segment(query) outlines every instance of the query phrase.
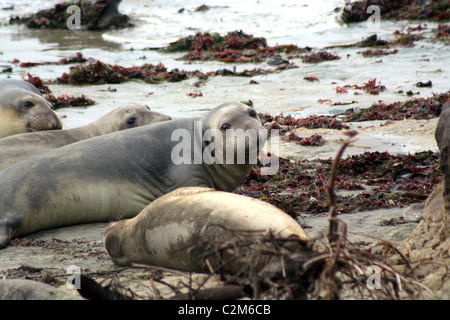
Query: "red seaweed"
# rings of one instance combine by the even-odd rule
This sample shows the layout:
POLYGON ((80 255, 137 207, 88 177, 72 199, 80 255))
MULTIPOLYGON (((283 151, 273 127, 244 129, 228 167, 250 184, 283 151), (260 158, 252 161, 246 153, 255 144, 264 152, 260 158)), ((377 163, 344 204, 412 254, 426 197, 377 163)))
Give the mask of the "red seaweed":
POLYGON ((48 94, 45 98, 50 102, 52 103, 55 109, 67 107, 69 108, 74 107, 84 107, 89 106, 95 104, 95 103, 96 102, 91 99, 87 98, 83 95, 80 97, 69 96, 68 94, 64 94, 64 95, 60 97, 56 97, 52 94, 48 94))
POLYGON ((369 49, 362 52, 361 53, 365 58, 376 57, 383 55, 387 55, 394 54, 398 53, 399 50, 398 49, 390 50, 392 51, 377 49, 379 50, 375 50, 369 49))
POLYGON ((381 92, 387 89, 386 88, 384 85, 376 85, 376 78, 374 78, 365 83, 361 86, 355 84, 355 85, 352 86, 356 89, 360 89, 365 91, 368 93, 372 94, 377 95, 381 92))
POLYGON ((337 60, 341 58, 337 55, 324 51, 319 51, 321 52, 306 54, 302 55, 301 58, 304 63, 315 63, 313 64, 319 63, 325 61, 333 60, 337 60))
POLYGON ((12 17, 9 22, 11 24, 15 23, 24 24, 28 27, 42 29, 46 28, 55 29, 67 29, 67 18, 70 16, 67 12, 68 7, 72 5, 76 5, 80 8, 81 28, 89 30, 100 30, 108 28, 124 28, 133 26, 128 16, 118 13, 112 17, 109 21, 104 21, 100 22, 101 16, 105 9, 110 5, 111 0, 99 0, 94 3, 89 1, 63 2, 55 4, 53 8, 41 10, 38 12, 29 16, 21 17, 12 17))
POLYGON ((343 22, 348 23, 366 21, 373 13, 367 12, 367 8, 371 5, 377 5, 380 9, 381 16, 385 19, 398 20, 416 20, 418 19, 431 21, 450 20, 450 4, 448 1, 436 0, 431 0, 424 2, 420 0, 409 0, 405 1, 391 0, 362 0, 360 1, 355 1, 347 4, 341 14, 341 18, 343 22))
POLYGON ((431 119, 439 116, 441 111, 442 106, 445 102, 450 101, 450 90, 442 94, 433 94, 433 96, 428 98, 414 98, 414 99, 402 102, 396 102, 389 104, 382 102, 375 104, 368 108, 355 111, 353 108, 346 111, 346 114, 343 119, 344 122, 355 121, 384 120, 402 120, 407 118, 418 119, 431 119))
POLYGON ((293 132, 292 132, 282 139, 283 141, 290 142, 292 141, 298 144, 305 146, 322 146, 326 143, 324 139, 321 135, 317 134, 313 134, 312 136, 308 137, 300 137, 293 132))
MULTIPOLYGON (((405 206, 418 202, 424 201, 441 179, 439 163, 439 154, 431 151, 426 151, 410 155, 393 156, 386 152, 369 152, 359 155, 349 156, 341 161, 336 182, 338 209, 340 213, 352 213, 367 210, 405 206), (353 190, 358 191, 351 195, 339 195, 339 190, 353 190), (364 187, 371 185, 371 189, 364 187)), ((324 213, 328 211, 328 198, 327 187, 332 163, 332 159, 322 160, 302 160, 296 161, 280 158, 278 172, 274 175, 261 175, 260 170, 263 166, 260 162, 249 174, 235 192, 259 199, 275 205, 294 217, 304 214, 324 213)))

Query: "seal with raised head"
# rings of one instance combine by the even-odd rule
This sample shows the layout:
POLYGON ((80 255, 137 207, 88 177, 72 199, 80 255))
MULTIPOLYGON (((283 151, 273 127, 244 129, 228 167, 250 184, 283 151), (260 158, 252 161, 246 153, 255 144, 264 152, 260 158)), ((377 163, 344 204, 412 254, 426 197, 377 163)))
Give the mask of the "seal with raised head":
POLYGON ((29 234, 41 230, 75 224, 105 221, 135 216, 157 198, 178 188, 186 186, 203 186, 225 191, 234 190, 242 181, 256 162, 249 159, 241 163, 233 161, 205 161, 207 157, 201 157, 202 153, 233 159, 237 153, 252 153, 266 142, 266 135, 233 136, 227 133, 233 129, 242 129, 242 132, 265 131, 255 109, 241 103, 233 102, 217 106, 202 117, 184 118, 171 120, 103 135, 74 143, 26 160, 10 167, 0 172, 0 247, 5 246, 11 239, 29 234), (206 134, 212 130, 217 134, 208 138, 206 134), (186 148, 178 148, 181 143, 186 148), (222 145, 221 149, 212 147, 222 145))
POLYGON ((42 95, 38 89, 30 83, 22 80, 12 79, 0 79, 0 138, 20 133, 49 130, 57 130, 63 128, 63 124, 59 116, 53 109, 51 103, 44 99, 42 95))
POLYGON ((155 111, 151 111, 149 107, 145 105, 133 104, 127 104, 114 109, 90 124, 76 128, 53 131, 46 131, 18 134, 0 139, 0 171, 8 167, 32 157, 72 143, 97 136, 109 133, 132 128, 163 121, 172 120, 169 116, 155 111))
POLYGON ((239 269, 239 265, 230 263, 224 255, 220 255, 220 259, 215 255, 206 256, 207 252, 212 252, 215 244, 219 247, 225 243, 213 243, 219 241, 229 241, 236 232, 242 237, 244 232, 250 238, 254 238, 256 234, 262 235, 271 232, 275 238, 287 239, 294 237, 306 243, 309 239, 299 224, 290 216, 276 207, 260 200, 240 195, 202 187, 184 187, 176 190, 159 198, 147 206, 143 211, 133 218, 111 223, 105 230, 103 240, 106 249, 113 262, 122 266, 128 266, 134 263, 152 265, 188 271, 209 271, 203 263, 205 258, 209 258, 210 266, 216 269, 222 265, 226 266, 220 271, 233 272, 239 269))

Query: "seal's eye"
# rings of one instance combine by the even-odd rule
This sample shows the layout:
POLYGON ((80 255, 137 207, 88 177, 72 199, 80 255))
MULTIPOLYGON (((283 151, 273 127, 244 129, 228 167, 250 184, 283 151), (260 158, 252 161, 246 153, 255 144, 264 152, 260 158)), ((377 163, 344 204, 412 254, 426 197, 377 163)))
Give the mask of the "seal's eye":
POLYGON ((257 117, 257 113, 253 108, 249 113, 250 116, 256 118, 257 117))
POLYGON ((146 105, 146 108, 149 110, 151 110, 149 106, 146 105))
POLYGON ((227 123, 223 123, 225 124, 222 124, 221 128, 222 130, 226 130, 231 128, 231 124, 227 123))
POLYGON ((127 120, 127 124, 130 125, 130 126, 135 124, 137 119, 136 117, 131 117, 127 120))
POLYGON ((34 107, 35 104, 31 101, 25 101, 23 104, 23 106, 27 108, 31 108, 34 107))

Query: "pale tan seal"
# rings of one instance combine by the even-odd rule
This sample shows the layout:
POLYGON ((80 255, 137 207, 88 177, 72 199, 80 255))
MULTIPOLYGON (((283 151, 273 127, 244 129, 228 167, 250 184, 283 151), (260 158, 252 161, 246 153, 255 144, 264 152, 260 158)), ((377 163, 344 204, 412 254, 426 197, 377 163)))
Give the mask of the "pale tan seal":
POLYGON ((210 150, 211 145, 223 140, 222 150, 212 150, 219 154, 229 155, 232 151, 236 157, 237 141, 245 141, 243 153, 250 153, 266 142, 264 137, 257 137, 246 139, 234 139, 224 132, 228 129, 241 129, 246 131, 265 131, 256 111, 248 106, 238 102, 219 105, 201 117, 176 119, 112 133, 80 141, 29 159, 7 168, 0 173, 0 247, 6 246, 11 239, 29 234, 41 230, 75 224, 105 221, 121 218, 129 218, 136 215, 157 198, 178 188, 186 186, 203 186, 226 191, 234 190, 248 174, 256 161, 232 162, 205 162, 201 152, 210 150), (218 134, 213 143, 207 139, 201 139, 213 128, 218 134), (186 149, 181 152, 183 162, 179 162, 181 155, 177 155, 180 144, 189 146, 195 152, 190 152, 186 149), (187 135, 186 141, 180 141, 178 134, 187 135), (191 136, 194 142, 188 141, 191 136))
POLYGON ((32 157, 72 143, 104 134, 137 127, 162 121, 166 121, 172 119, 167 115, 153 111, 146 105, 132 104, 127 104, 114 109, 90 124, 76 128, 53 131, 46 131, 18 134, 0 139, 0 171, 8 167, 32 157))
MULTIPOLYGON (((127 266, 133 263, 153 265, 188 271, 207 271, 208 269, 204 264, 205 253, 211 250, 210 244, 228 233, 232 236, 235 231, 245 231, 252 235, 272 232, 276 238, 286 239, 294 237, 307 243, 308 237, 299 224, 290 216, 276 207, 265 202, 252 198, 227 192, 219 191, 210 188, 192 187, 184 187, 176 190, 159 198, 153 202, 134 218, 112 223, 106 229, 103 236, 104 245, 113 262, 122 266, 127 266)), ((234 272, 240 267, 235 264, 226 264, 225 268, 220 271, 234 272)), ((209 257, 212 267, 216 269, 225 262, 209 257)))
POLYGON ((0 300, 82 300, 82 299, 64 291, 53 287, 49 285, 44 283, 31 280, 23 279, 0 279, 0 300))
POLYGON ((54 111, 50 102, 44 99, 38 89, 31 84, 25 81, 14 79, 0 79, 0 138, 20 133, 48 130, 57 130, 63 128, 63 124, 58 114, 54 111))

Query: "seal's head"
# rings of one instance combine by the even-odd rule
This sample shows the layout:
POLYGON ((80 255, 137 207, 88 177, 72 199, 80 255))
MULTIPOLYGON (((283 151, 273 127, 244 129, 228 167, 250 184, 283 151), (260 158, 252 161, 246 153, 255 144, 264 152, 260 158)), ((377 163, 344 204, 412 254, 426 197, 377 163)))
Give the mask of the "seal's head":
POLYGON ((203 139, 206 143, 206 147, 212 149, 210 144, 214 143, 215 150, 212 150, 212 156, 218 159, 222 158, 225 164, 256 164, 257 157, 259 150, 265 145, 267 138, 267 130, 261 125, 261 121, 256 110, 249 106, 238 102, 228 102, 220 105, 211 110, 203 119, 202 125, 203 131, 203 139))
POLYGON ((62 121, 54 110, 51 104, 40 95, 24 89, 18 88, 12 88, 2 92, 0 104, 0 122, 2 125, 0 136, 5 136, 18 133, 51 130, 57 130, 62 129, 63 125, 62 121))
POLYGON ((109 129, 112 131, 118 131, 138 127, 149 124, 165 121, 171 120, 170 116, 151 110, 148 106, 144 105, 136 104, 127 104, 117 108, 103 116, 99 118, 96 122, 98 124, 102 123, 102 125, 106 126, 109 124, 111 128, 109 129))

